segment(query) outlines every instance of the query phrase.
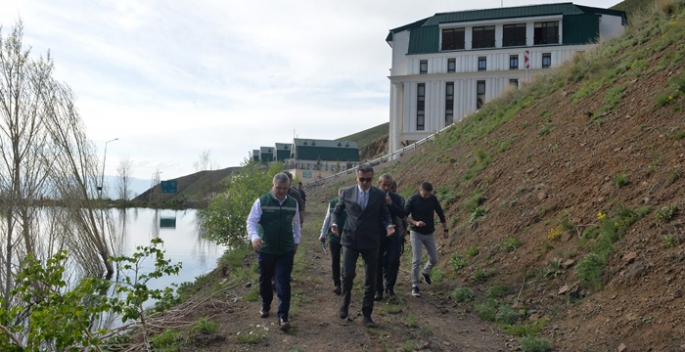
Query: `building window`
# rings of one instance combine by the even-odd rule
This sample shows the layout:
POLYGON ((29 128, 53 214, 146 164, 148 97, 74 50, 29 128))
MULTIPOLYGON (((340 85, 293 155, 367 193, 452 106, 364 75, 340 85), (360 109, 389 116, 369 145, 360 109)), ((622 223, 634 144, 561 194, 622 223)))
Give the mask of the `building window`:
POLYGON ((447 82, 446 85, 445 108, 445 126, 449 125, 453 123, 453 118, 454 96, 454 82, 447 82))
POLYGON ((477 109, 479 109, 483 106, 485 98, 485 95, 486 85, 485 81, 477 81, 477 109))
POLYGON ((539 22, 534 24, 534 45, 553 44, 559 44, 558 20, 553 22, 539 22))
POLYGON ((447 64, 447 72, 455 72, 456 70, 456 59, 454 58, 450 58, 452 59, 448 59, 447 64))
POLYGON ((491 48, 495 47, 495 26, 485 26, 483 27, 473 27, 473 43, 472 48, 491 48))
POLYGON ((503 25, 503 40, 502 47, 519 46, 526 46, 526 23, 520 24, 503 25))
POLYGON ((550 68, 551 66, 551 53, 543 53, 542 56, 542 68, 550 68))
POLYGON ((425 129, 425 83, 419 83, 417 91, 417 122, 416 129, 420 131, 425 129))
POLYGON ((518 89, 519 85, 519 83, 518 79, 510 79, 509 82, 510 85, 518 89))
POLYGON ((517 70, 519 65, 519 56, 517 55, 510 55, 510 70, 517 70))
POLYGON ((451 28, 449 29, 442 29, 442 50, 457 50, 464 49, 465 37, 465 28, 451 28))
POLYGON ((420 74, 427 74, 428 69, 428 65, 427 60, 420 60, 420 74))
POLYGON ((487 61, 486 57, 479 57, 478 60, 478 71, 486 71, 487 67, 487 61))

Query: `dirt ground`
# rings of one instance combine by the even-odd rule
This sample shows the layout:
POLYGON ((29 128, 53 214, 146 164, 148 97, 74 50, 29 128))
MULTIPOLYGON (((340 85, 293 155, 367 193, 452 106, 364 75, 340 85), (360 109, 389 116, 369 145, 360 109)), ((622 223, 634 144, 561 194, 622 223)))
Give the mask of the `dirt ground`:
MULTIPOLYGON (((303 251, 301 258, 304 262, 301 271, 295 272, 292 287, 293 297, 290 321, 293 329, 286 333, 279 330, 276 315, 276 296, 272 308, 271 317, 263 319, 259 317, 260 301, 245 301, 252 288, 244 284, 207 301, 192 314, 196 317, 209 317, 220 325, 221 331, 214 335, 206 336, 199 334, 192 335, 194 341, 191 346, 183 347, 183 351, 411 351, 514 351, 518 344, 510 336, 504 335, 496 325, 483 321, 473 314, 468 307, 456 304, 449 298, 450 286, 444 282, 435 282, 431 287, 423 285, 422 298, 415 298, 410 294, 409 261, 405 252, 396 290, 398 300, 394 304, 385 299, 376 303, 373 316, 379 327, 368 329, 362 325, 360 285, 364 278, 363 269, 359 268, 355 282, 356 288, 350 308, 350 318, 343 320, 338 317, 338 310, 342 301, 340 296, 334 295, 330 263, 330 253, 324 254, 318 240, 318 231, 325 215, 324 204, 313 204, 307 208, 305 230, 299 251, 303 251), (238 334, 263 334, 258 343, 239 343, 238 334)), ((244 265, 256 265, 256 258, 247 257, 244 265)))

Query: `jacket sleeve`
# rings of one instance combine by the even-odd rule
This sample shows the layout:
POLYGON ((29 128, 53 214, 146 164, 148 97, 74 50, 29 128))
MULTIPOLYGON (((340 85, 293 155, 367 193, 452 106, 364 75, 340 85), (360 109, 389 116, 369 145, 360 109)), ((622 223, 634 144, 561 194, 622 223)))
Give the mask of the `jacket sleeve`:
POLYGON ((443 210, 437 197, 433 196, 435 205, 435 210, 438 215, 439 219, 440 219, 441 223, 446 223, 446 219, 443 210))
POLYGON ((381 204, 380 215, 386 229, 390 226, 395 224, 392 220, 390 212, 387 203, 384 198, 385 194, 384 192, 380 191, 380 193, 383 197, 381 204))
POLYGON ((389 210, 392 216, 395 216, 401 219, 403 219, 407 216, 404 209, 404 205, 402 201, 402 198, 397 195, 398 194, 390 193, 390 198, 391 196, 392 203, 389 207, 389 210))
POLYGON ((339 224, 338 221, 342 213, 345 209, 346 191, 343 191, 340 196, 337 204, 331 215, 331 226, 335 225, 340 229, 345 225, 343 224, 339 224))

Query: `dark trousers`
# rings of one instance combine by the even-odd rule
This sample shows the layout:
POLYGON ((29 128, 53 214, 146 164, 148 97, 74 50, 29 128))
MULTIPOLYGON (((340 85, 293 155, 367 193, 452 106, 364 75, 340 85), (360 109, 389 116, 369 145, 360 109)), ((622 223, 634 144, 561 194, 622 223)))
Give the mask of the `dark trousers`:
POLYGON ((376 283, 376 276, 378 261, 378 248, 359 250, 352 247, 344 246, 343 253, 343 306, 348 308, 351 300, 353 281, 356 274, 355 270, 358 257, 361 255, 364 263, 365 274, 364 291, 362 306, 362 312, 364 316, 371 316, 373 311, 375 287, 376 283))
POLYGON ((401 239, 393 241, 393 239, 385 238, 381 242, 381 246, 379 251, 377 271, 376 292, 383 292, 384 288, 386 292, 393 291, 397 279, 400 263, 401 239))
POLYGON ((294 256, 294 252, 281 255, 277 255, 258 252, 258 260, 260 279, 259 277, 260 293, 263 307, 270 308, 273 298, 272 278, 275 278, 277 295, 279 299, 277 316, 287 321, 290 306, 291 294, 290 276, 293 268, 294 256))
POLYGON ((339 243, 329 242, 332 259, 332 277, 335 287, 341 287, 341 263, 342 245, 339 243))

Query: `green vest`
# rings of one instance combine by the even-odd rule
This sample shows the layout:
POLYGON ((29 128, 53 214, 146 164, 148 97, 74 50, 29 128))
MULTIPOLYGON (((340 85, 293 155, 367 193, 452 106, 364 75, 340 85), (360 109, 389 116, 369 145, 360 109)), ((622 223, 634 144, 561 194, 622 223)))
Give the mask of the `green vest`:
POLYGON ((279 255, 289 253, 294 251, 294 243, 292 222, 297 210, 297 201, 291 197, 287 197, 282 206, 272 193, 268 193, 259 197, 262 213, 258 228, 259 237, 266 243, 262 243, 260 252, 279 255))
MULTIPOLYGON (((344 210, 338 218, 338 232, 341 237, 343 232, 343 227, 345 223, 347 215, 344 210)), ((328 229, 328 238, 329 242, 334 243, 340 243, 340 237, 334 235, 330 227, 331 223, 328 229)), ((332 199, 329 204, 329 208, 331 213, 335 208, 340 198, 336 197, 336 198, 332 199)))

